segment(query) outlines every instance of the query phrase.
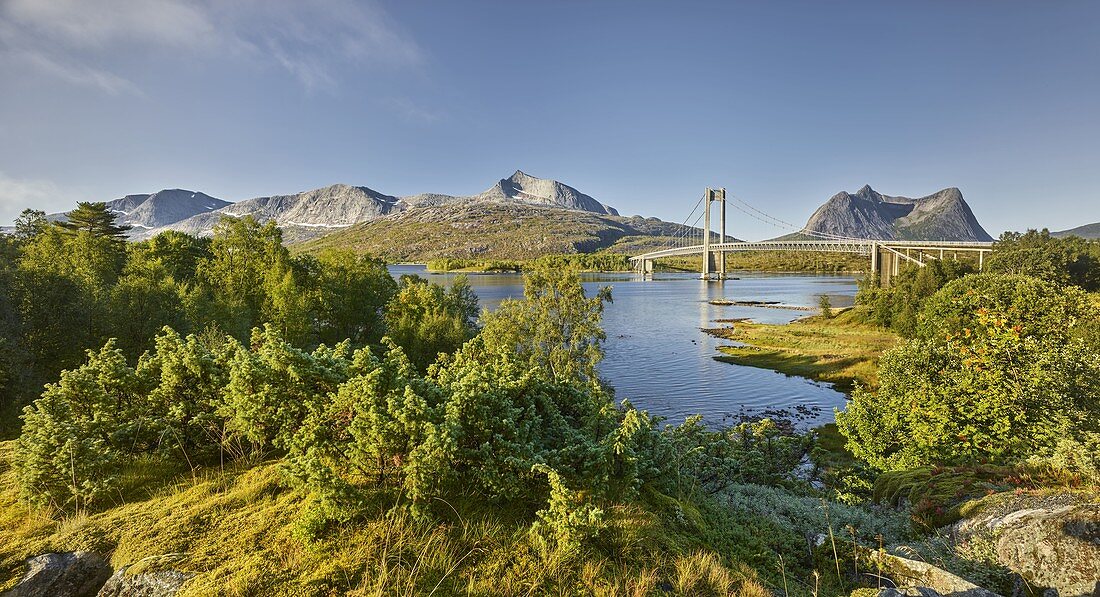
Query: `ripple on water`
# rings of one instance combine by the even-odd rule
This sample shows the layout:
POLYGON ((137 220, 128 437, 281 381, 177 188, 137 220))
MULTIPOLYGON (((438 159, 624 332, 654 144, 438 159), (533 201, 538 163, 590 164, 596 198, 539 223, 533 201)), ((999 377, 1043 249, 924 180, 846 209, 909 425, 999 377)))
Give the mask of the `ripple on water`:
MULTIPOLYGON (((802 425, 814 425, 834 420, 833 408, 844 408, 845 396, 828 385, 771 371, 716 361, 717 347, 727 342, 702 333, 700 329, 720 325, 713 320, 745 317, 767 323, 785 323, 807 314, 803 311, 743 306, 719 306, 710 304, 710 300, 775 301, 788 305, 814 306, 821 294, 828 294, 834 307, 852 304, 857 282, 851 276, 753 273, 738 273, 739 279, 706 283, 689 274, 667 274, 648 281, 631 274, 585 274, 585 287, 591 292, 602 286, 613 286, 613 302, 605 308, 603 324, 607 335, 605 358, 599 367, 601 375, 615 388, 617 400, 628 399, 636 406, 676 422, 696 413, 713 423, 727 423, 780 410, 802 425)), ((469 280, 485 308, 494 308, 505 298, 522 296, 522 278, 514 274, 470 275, 469 280)), ((393 266, 390 271, 396 276, 405 273, 425 274, 424 266, 393 266)), ((433 281, 450 282, 454 275, 431 276, 433 281)))

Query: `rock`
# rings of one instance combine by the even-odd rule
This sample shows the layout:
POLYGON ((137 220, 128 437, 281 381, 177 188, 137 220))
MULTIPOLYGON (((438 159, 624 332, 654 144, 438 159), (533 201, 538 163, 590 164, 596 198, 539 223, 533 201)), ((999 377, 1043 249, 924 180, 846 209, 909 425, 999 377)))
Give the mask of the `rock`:
POLYGON ((127 567, 123 567, 114 573, 98 593, 98 597, 173 597, 180 589, 185 582, 195 575, 173 570, 127 574, 127 567))
POLYGON ((3 593, 0 597, 94 597, 111 575, 111 568, 102 558, 94 553, 78 551, 76 552, 50 553, 36 556, 27 560, 28 571, 18 585, 3 593))
POLYGON ((1024 577, 1031 586, 1056 589, 1059 597, 1092 597, 1100 594, 1100 504, 1080 504, 1048 509, 1030 509, 1013 512, 995 523, 995 552, 1000 563, 1024 577))
POLYGON ((815 211, 803 230, 830 235, 861 238, 916 240, 992 241, 992 237, 982 228, 958 188, 947 188, 925 197, 915 198, 882 195, 866 185, 853 194, 843 191, 835 195, 815 211))
POLYGON ((877 597, 943 597, 940 593, 932 589, 924 587, 913 587, 904 589, 890 588, 881 590, 877 593, 877 597))
MULTIPOLYGON (((933 593, 915 593, 921 595, 943 595, 951 597, 1000 597, 999 595, 976 585, 962 578, 928 563, 904 558, 894 555, 876 551, 868 551, 867 558, 874 564, 879 566, 882 574, 896 581, 919 586, 921 588, 908 590, 931 590, 933 593)), ((893 595, 913 595, 914 593, 896 593, 893 595)))

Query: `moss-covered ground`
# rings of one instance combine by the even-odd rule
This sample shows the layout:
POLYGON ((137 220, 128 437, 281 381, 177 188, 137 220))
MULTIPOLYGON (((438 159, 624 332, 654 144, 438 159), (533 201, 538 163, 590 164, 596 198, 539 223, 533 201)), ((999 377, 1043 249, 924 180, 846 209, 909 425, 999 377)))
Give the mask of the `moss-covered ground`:
POLYGON ((898 336, 880 327, 867 323, 857 308, 846 310, 830 318, 815 316, 780 325, 749 322, 736 322, 732 326, 709 331, 714 335, 737 342, 740 346, 727 346, 720 349, 723 354, 715 359, 742 365, 772 369, 783 373, 833 383, 841 390, 851 389, 856 383, 869 387, 877 386, 878 360, 883 352, 892 347, 898 340, 898 336))
POLYGON ((0 590, 13 586, 24 571, 24 559, 41 553, 85 549, 109 556, 112 566, 132 566, 131 571, 173 569, 196 574, 184 587, 182 595, 523 595, 540 594, 639 595, 653 594, 766 596, 786 572, 794 594, 806 594, 807 570, 780 569, 764 535, 753 530, 769 521, 737 520, 727 510, 648 492, 636 503, 611 506, 607 513, 608 524, 592 543, 577 553, 558 553, 530 533, 532 505, 492 503, 474 496, 455 496, 439 503, 431 522, 417 521, 395 502, 397 493, 381 488, 352 516, 331 514, 305 490, 286 481, 280 461, 198 473, 160 470, 136 463, 127 473, 130 481, 113 504, 103 504, 94 511, 60 517, 30 509, 19 500, 12 462, 14 442, 0 443, 0 590))

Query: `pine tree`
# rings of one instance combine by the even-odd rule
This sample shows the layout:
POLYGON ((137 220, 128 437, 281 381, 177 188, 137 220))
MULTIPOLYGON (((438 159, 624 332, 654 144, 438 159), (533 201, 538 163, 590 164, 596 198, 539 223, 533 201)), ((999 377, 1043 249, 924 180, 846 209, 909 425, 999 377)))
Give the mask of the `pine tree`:
POLYGON ((95 236, 108 237, 122 240, 131 226, 116 224, 116 215, 107 208, 105 202, 79 202, 77 208, 65 214, 69 220, 61 225, 70 231, 86 231, 95 236))

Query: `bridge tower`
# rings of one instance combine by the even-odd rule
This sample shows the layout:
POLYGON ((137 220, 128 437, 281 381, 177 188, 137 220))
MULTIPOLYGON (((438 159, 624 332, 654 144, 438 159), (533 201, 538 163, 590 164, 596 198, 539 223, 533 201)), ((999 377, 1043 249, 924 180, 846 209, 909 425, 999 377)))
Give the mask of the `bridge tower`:
MULTIPOLYGON (((704 200, 705 206, 704 212, 703 253, 701 277, 706 280, 711 279, 711 264, 712 256, 711 247, 711 205, 713 201, 719 203, 720 226, 720 234, 719 243, 726 243, 726 188, 712 189, 708 187, 705 192, 704 200)), ((718 250, 716 262, 719 279, 724 279, 726 275, 725 258, 725 251, 718 250)))

